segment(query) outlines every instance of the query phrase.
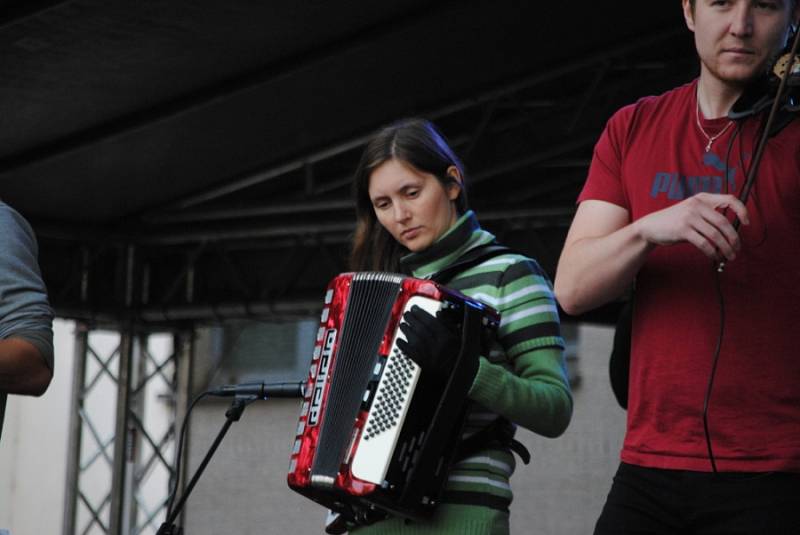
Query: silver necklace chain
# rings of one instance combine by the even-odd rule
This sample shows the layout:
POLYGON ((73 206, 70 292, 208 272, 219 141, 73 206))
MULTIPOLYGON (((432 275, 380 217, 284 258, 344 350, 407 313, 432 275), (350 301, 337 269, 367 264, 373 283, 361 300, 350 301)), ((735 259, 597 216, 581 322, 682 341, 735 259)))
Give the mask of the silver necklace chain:
POLYGON ((727 123, 725 127, 716 134, 711 136, 706 132, 702 126, 699 115, 700 114, 699 107, 699 98, 696 97, 696 123, 700 131, 706 139, 707 143, 705 147, 705 152, 710 152, 713 142, 725 133, 733 123, 732 119, 727 123))

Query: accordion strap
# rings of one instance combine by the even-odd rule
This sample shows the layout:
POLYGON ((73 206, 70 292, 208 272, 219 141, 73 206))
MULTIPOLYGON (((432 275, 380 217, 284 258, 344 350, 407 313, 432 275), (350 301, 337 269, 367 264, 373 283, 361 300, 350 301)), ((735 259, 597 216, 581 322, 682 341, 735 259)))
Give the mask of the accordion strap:
POLYGON ((491 424, 463 440, 459 443, 457 452, 455 456, 455 463, 476 454, 480 451, 493 446, 505 447, 517 454, 526 465, 530 463, 531 455, 527 448, 520 442, 514 438, 514 425, 505 418, 500 417, 491 424))
POLYGON ((438 283, 446 285, 449 281, 457 275, 469 269, 478 265, 491 258, 505 254, 514 252, 511 248, 495 243, 489 243, 474 248, 468 251, 452 264, 431 276, 431 280, 438 283))
MULTIPOLYGON (((498 418, 493 423, 460 442, 455 457, 455 461, 461 460, 491 446, 499 446, 508 448, 519 456, 525 464, 529 464, 531 457, 530 453, 522 443, 513 438, 514 432, 514 425, 504 418, 498 418)), ((446 284, 457 275, 494 257, 515 252, 513 249, 496 243, 489 243, 474 248, 468 251, 448 267, 434 274, 431 278, 435 283, 446 284)))

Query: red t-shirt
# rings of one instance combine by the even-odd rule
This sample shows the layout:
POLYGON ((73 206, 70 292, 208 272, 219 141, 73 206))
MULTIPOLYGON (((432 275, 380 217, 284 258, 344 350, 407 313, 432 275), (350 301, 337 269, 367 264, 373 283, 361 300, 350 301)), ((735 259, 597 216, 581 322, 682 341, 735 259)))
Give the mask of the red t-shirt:
MULTIPOLYGON (((800 120, 794 121, 768 142, 753 191, 746 204, 752 224, 741 229, 742 250, 720 275, 725 315, 722 345, 709 411, 709 423, 716 466, 723 471, 800 471, 800 282, 800 120)), ((711 469, 702 424, 703 403, 720 326, 720 308, 714 282, 712 262, 692 245, 686 243, 652 249, 636 280, 627 430, 621 457, 624 462, 650 467, 707 471, 711 469)), ((705 154, 706 139, 696 124, 696 81, 656 97, 648 97, 622 109, 611 118, 597 144, 587 182, 578 200, 602 200, 627 208, 633 220, 672 205, 699 191, 740 193, 755 149, 757 120, 748 119, 737 137, 731 125, 705 154)), ((728 125, 728 118, 709 120, 699 117, 707 134, 712 136, 728 125)))

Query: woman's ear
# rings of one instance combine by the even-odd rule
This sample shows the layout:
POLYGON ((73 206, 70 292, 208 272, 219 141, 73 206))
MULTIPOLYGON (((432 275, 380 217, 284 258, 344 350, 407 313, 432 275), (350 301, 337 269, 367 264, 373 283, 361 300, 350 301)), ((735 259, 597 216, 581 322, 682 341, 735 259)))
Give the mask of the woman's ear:
POLYGON ((445 188, 447 192, 449 200, 454 201, 460 195, 463 184, 463 178, 459 169, 457 166, 451 165, 446 169, 446 176, 450 179, 445 188))
POLYGON ((463 179, 460 169, 454 165, 450 165, 446 171, 446 176, 450 177, 456 181, 461 186, 463 179))

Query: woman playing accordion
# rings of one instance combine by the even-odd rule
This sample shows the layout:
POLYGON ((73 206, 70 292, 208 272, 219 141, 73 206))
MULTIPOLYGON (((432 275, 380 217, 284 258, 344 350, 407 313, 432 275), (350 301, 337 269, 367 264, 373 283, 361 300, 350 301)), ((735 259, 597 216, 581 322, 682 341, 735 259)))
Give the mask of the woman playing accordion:
MULTIPOLYGON (((451 276, 446 286, 498 310, 502 317, 493 348, 466 365, 471 381, 467 395, 471 401, 458 458, 453 462, 439 505, 429 520, 412 521, 392 516, 367 526, 347 525, 351 532, 361 535, 382 534, 503 534, 509 532, 509 508, 513 497, 509 481, 516 464, 512 451, 525 451, 512 437, 517 424, 543 436, 555 437, 564 432, 571 418, 572 400, 563 359, 564 342, 560 334, 558 314, 549 279, 535 261, 507 250, 451 276)), ((354 190, 357 214, 357 226, 351 254, 351 268, 356 271, 380 271, 405 274, 422 279, 434 277, 477 248, 497 243, 494 236, 480 227, 475 214, 467 209, 464 168, 439 131, 428 121, 410 118, 391 125, 378 132, 366 147, 355 176, 354 190)), ((412 307, 404 316, 400 328, 406 338, 397 344, 426 373, 444 373, 454 363, 459 340, 446 318, 435 316, 418 307, 412 307)))

